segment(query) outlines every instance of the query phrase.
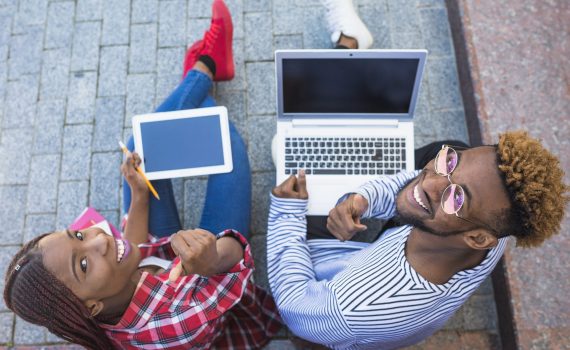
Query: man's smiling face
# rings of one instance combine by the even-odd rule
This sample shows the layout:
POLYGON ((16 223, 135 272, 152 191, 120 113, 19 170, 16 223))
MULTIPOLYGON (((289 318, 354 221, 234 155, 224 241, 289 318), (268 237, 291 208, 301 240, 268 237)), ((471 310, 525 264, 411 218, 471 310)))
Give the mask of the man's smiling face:
POLYGON ((474 222, 472 223, 462 220, 454 215, 447 214, 442 210, 441 203, 442 193, 450 183, 447 177, 441 176, 434 172, 434 160, 428 163, 421 173, 401 190, 396 201, 399 221, 403 224, 411 224, 417 228, 430 233, 444 236, 468 231, 478 228, 485 228, 485 224, 497 230, 496 215, 503 210, 510 208, 509 197, 502 180, 497 165, 495 147, 479 147, 459 152, 459 163, 451 175, 451 181, 463 187, 465 194, 464 204, 458 214, 462 217, 474 222), (478 225, 473 223, 482 223, 478 225))

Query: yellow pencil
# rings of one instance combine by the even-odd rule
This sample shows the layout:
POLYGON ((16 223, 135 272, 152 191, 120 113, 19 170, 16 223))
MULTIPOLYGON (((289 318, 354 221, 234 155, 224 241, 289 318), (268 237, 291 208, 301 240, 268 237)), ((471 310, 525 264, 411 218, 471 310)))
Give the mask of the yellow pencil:
MULTIPOLYGON (((157 192, 144 173, 140 168, 135 166, 136 171, 143 177, 152 194, 153 194, 156 199, 160 200, 160 198, 157 192)), ((130 154, 130 152, 122 141, 119 140, 119 144, 124 154, 128 157, 130 154)))

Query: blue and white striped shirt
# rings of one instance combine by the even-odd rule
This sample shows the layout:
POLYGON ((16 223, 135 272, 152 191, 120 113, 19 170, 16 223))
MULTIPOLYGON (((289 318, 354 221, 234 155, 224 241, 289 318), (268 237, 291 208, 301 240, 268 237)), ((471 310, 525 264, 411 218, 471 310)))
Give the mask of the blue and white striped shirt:
MULTIPOLYGON (((283 320, 296 335, 313 342, 323 344, 335 349, 392 349, 410 345, 421 341, 443 326, 446 321, 476 289, 491 272, 503 254, 507 240, 500 238, 498 246, 490 250, 481 264, 471 269, 458 272, 445 284, 439 285, 429 282, 415 271, 408 262, 405 255, 405 244, 412 227, 404 226, 388 229, 375 243, 346 242, 330 239, 306 240, 306 200, 277 198, 272 195, 268 226, 267 251, 269 283, 283 320)), ((362 186, 355 192, 363 195, 368 201, 369 207, 363 217, 390 218, 396 214, 395 198, 398 192, 409 180, 417 176, 418 172, 408 172, 386 177, 381 177, 362 186)))

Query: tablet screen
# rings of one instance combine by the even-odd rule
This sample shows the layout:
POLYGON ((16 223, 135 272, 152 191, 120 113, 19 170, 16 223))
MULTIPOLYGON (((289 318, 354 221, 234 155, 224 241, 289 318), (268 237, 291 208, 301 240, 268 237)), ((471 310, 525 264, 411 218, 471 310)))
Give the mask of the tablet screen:
POLYGON ((206 116, 147 122, 142 122, 140 126, 142 142, 144 153, 145 172, 153 172, 175 170, 183 168, 193 168, 224 165, 224 158, 221 127, 219 114, 206 116))

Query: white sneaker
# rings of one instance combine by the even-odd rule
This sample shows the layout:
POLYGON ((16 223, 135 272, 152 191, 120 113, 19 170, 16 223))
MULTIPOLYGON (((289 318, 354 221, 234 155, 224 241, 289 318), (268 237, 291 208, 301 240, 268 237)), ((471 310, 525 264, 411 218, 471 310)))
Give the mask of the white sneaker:
POLYGON ((276 168, 277 149, 277 134, 275 134, 272 139, 271 146, 271 155, 274 166, 276 168))
POLYGON ((371 47, 373 42, 373 39, 371 34, 360 18, 355 9, 352 0, 321 0, 327 11, 326 16, 328 28, 332 33, 331 38, 332 42, 336 45, 340 38, 341 34, 356 39, 358 43, 358 49, 367 49, 371 47))

